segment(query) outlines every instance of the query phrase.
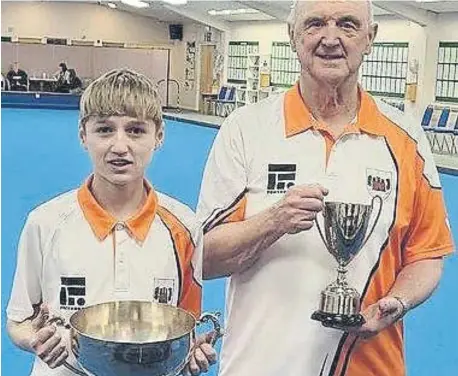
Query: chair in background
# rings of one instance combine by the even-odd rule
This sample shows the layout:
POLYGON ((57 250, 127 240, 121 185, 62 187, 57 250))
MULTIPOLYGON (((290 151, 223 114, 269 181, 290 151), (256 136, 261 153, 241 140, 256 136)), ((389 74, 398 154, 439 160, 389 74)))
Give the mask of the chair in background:
POLYGON ((435 131, 446 126, 450 112, 450 108, 442 108, 432 105, 428 105, 425 110, 421 123, 422 128, 425 132, 433 152, 436 151, 436 145, 440 150, 440 146, 437 135, 440 133, 435 131))
POLYGON ((448 121, 450 116, 450 109, 451 108, 447 107, 442 108, 442 109, 436 126, 433 127, 432 136, 432 145, 431 145, 433 152, 443 153, 443 147, 444 145, 443 140, 440 139, 439 135, 442 135, 447 128, 448 121))
POLYGON ((438 152, 440 153, 455 154, 457 153, 456 138, 458 135, 458 111, 451 111, 449 119, 447 126, 443 127, 438 127, 435 131, 438 142, 439 145, 439 134, 442 138, 438 152))
POLYGON ((224 85, 221 87, 215 102, 216 115, 218 116, 227 117, 236 107, 236 86, 228 86, 224 85))
POLYGON ((428 105, 425 110, 421 123, 421 125, 426 134, 428 140, 430 144, 430 146, 432 145, 432 141, 431 137, 433 129, 432 125, 432 119, 434 112, 434 108, 432 105, 428 105))

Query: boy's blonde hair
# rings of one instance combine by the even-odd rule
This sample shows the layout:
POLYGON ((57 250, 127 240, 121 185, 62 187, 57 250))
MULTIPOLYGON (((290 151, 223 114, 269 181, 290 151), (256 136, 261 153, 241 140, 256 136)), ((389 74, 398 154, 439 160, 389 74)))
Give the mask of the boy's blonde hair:
POLYGON ((128 116, 136 118, 142 121, 151 120, 156 124, 158 130, 162 125, 162 115, 160 99, 153 83, 145 76, 132 70, 123 68, 110 71, 104 74, 90 84, 85 90, 80 101, 80 127, 84 127, 89 117, 94 116, 100 117, 113 116, 128 116))

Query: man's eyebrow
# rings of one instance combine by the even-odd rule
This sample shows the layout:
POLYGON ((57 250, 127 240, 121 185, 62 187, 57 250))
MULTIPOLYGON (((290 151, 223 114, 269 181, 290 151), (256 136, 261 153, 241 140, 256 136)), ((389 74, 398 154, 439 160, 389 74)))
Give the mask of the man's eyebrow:
POLYGON ((362 23, 359 19, 351 15, 345 15, 343 16, 338 18, 338 22, 350 22, 354 24, 358 27, 361 27, 362 23))
POLYGON ((321 21, 319 22, 323 21, 323 18, 322 17, 314 16, 310 16, 305 19, 303 23, 306 24, 313 23, 311 22, 317 21, 321 21))

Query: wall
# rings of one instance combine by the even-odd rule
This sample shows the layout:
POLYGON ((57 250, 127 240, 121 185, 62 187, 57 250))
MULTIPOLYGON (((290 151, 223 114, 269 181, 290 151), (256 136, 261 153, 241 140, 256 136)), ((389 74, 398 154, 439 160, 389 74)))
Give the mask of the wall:
POLYGON ((45 36, 78 39, 132 42, 155 43, 169 44, 167 24, 156 21, 150 18, 110 9, 106 7, 88 3, 66 2, 18 1, 19 2, 1 1, 2 19, 1 28, 2 36, 16 35, 23 37, 41 37, 45 36))
POLYGON ((234 22, 230 25, 234 25, 228 36, 228 41, 259 41, 259 51, 261 55, 270 54, 272 42, 277 41, 288 41, 289 39, 287 28, 287 24, 283 22, 271 21, 266 22, 262 21, 258 21, 254 22, 234 22))
POLYGON ((438 50, 440 41, 453 41, 458 42, 458 12, 452 13, 438 15, 435 23, 425 28, 428 36, 427 38, 426 51, 426 62, 427 66, 424 81, 424 91, 420 98, 420 103, 423 107, 429 103, 433 103, 435 100, 435 90, 437 67, 438 50))
MULTIPOLYGON (((417 102, 413 103, 406 102, 406 112, 420 120, 426 104, 434 102, 437 55, 439 40, 458 41, 458 13, 450 13, 438 16, 436 22, 429 27, 422 27, 412 22, 391 16, 378 16, 374 19, 379 25, 379 31, 376 41, 381 42, 409 42, 409 63, 416 59, 419 63, 417 102)), ((228 41, 235 40, 260 41, 260 54, 270 54, 272 41, 289 41, 286 23, 268 22, 233 23, 234 27, 228 37, 228 41)), ((415 76, 409 73, 408 81, 414 80, 415 76)))
MULTIPOLYGON (((116 10, 112 10, 106 7, 88 3, 66 2, 18 1, 19 2, 1 1, 2 20, 1 25, 2 36, 35 37, 52 37, 94 41, 98 40, 131 43, 141 43, 170 48, 170 78, 178 81, 180 85, 180 106, 189 109, 198 109, 198 85, 193 90, 185 92, 184 87, 184 68, 186 40, 196 40, 200 44, 203 40, 203 34, 204 26, 196 24, 185 24, 183 41, 171 41, 169 37, 168 24, 151 18, 116 10)), ((174 107, 177 102, 177 92, 176 87, 173 83, 169 83, 169 104, 174 107)), ((165 92, 165 84, 161 84, 159 90, 165 92)), ((196 60, 196 67, 199 67, 199 57, 197 53, 196 60)))

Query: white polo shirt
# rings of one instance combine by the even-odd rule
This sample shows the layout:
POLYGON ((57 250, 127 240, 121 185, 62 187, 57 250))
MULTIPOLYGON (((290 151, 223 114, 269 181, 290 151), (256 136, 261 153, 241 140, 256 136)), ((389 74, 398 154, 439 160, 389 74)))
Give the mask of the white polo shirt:
MULTIPOLYGON (((297 85, 291 90, 233 112, 222 125, 212 148, 205 171, 197 213, 204 226, 204 233, 225 222, 242 221, 268 208, 283 198, 287 189, 295 185, 321 183, 330 189, 327 200, 367 203, 377 194, 383 198, 382 211, 374 232, 359 254, 349 265, 348 282, 362 294, 362 309, 387 295, 399 272, 405 265, 419 260, 443 256, 452 252, 453 247, 438 175, 427 140, 420 126, 389 105, 378 104, 367 94, 361 91, 361 105, 356 122, 348 127, 336 141, 326 127, 315 120, 303 102, 297 85)), ((258 261, 249 269, 228 279, 226 314, 227 323, 221 356, 220 376, 324 376, 403 376, 405 371, 404 363, 402 322, 397 323, 369 341, 361 342, 341 331, 323 327, 320 323, 312 320, 311 315, 318 307, 321 291, 336 278, 337 261, 327 251, 315 226, 311 230, 292 235, 285 235, 262 253, 258 261)), ((374 222, 375 212, 369 225, 374 222)))
MULTIPOLYGON (((7 318, 20 322, 34 314, 32 305, 46 302, 51 311, 68 318, 77 310, 89 305, 116 300, 147 300, 176 305, 199 317, 201 310, 201 287, 202 239, 201 229, 191 209, 172 198, 155 191, 148 185, 149 191, 145 204, 134 216, 125 222, 118 222, 98 204, 88 188, 89 181, 79 189, 63 194, 36 208, 29 214, 20 239, 17 264, 11 297, 7 309, 7 318)), ((69 376, 74 374, 62 367, 52 370, 36 356, 32 376, 50 375, 69 376)))

